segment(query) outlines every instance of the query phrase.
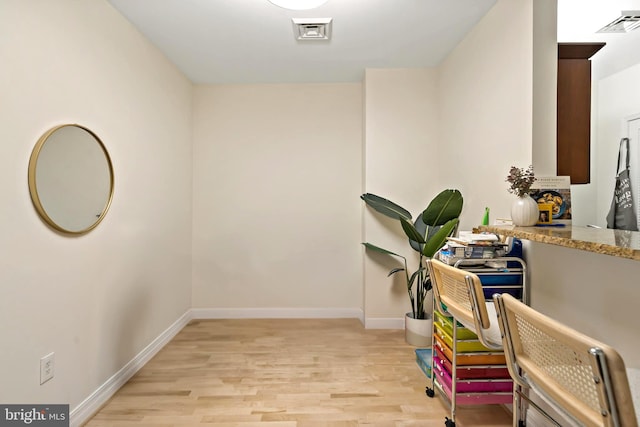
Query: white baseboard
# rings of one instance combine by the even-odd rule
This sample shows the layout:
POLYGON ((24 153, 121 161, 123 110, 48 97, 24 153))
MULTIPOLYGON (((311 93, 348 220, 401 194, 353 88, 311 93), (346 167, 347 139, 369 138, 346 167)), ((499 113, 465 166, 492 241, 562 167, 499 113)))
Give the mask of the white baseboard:
POLYGON ((364 324, 366 329, 404 329, 404 318, 365 318, 364 324))
POLYGON ((190 309, 184 314, 154 340, 121 369, 110 378, 81 403, 70 412, 70 427, 80 426, 88 421, 108 400, 119 389, 181 330, 183 329, 192 318, 192 313, 190 309))
POLYGON ((283 318, 287 319, 294 318, 357 318, 364 324, 364 315, 362 310, 358 308, 194 308, 191 310, 193 319, 236 319, 283 318))

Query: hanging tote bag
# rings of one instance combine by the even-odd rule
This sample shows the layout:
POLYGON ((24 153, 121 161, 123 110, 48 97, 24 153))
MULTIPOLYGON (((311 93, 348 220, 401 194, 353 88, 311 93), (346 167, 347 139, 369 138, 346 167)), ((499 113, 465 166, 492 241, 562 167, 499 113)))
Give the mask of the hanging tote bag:
POLYGON ((629 138, 622 138, 620 142, 617 167, 617 173, 613 199, 611 205, 610 210, 607 216, 607 228, 638 231, 638 223, 634 208, 634 204, 631 189, 631 184, 629 176, 629 138), (620 162, 623 146, 625 149, 625 168, 620 172, 620 162))

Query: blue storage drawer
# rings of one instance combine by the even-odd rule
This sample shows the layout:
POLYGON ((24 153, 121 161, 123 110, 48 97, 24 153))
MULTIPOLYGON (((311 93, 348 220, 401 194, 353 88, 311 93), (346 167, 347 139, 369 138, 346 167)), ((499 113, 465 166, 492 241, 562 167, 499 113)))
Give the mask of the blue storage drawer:
POLYGON ((522 294, 523 276, 522 272, 506 272, 484 273, 480 273, 476 272, 483 286, 484 298, 490 301, 494 293, 507 293, 518 299, 522 299, 522 294))
POLYGON ((476 272, 481 281, 483 285, 522 285, 522 272, 506 272, 486 273, 482 273, 476 272))
POLYGON ((432 353, 432 349, 415 349, 416 358, 416 362, 424 374, 429 378, 431 378, 432 353))

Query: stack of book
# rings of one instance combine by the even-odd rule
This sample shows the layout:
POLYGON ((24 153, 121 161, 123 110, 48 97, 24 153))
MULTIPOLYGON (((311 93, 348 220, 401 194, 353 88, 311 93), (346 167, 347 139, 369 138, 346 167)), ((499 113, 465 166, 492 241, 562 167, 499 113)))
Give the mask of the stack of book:
POLYGON ((495 234, 475 233, 461 233, 459 237, 452 237, 448 238, 447 244, 441 249, 439 257, 441 261, 451 265, 461 259, 489 259, 504 256, 508 248, 508 244, 501 241, 495 234))

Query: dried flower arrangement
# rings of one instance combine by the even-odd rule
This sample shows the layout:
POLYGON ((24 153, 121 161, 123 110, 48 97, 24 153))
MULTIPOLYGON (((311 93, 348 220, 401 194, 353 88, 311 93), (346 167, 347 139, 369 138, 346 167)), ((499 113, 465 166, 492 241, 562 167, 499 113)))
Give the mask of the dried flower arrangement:
POLYGON ((505 181, 510 183, 509 192, 515 194, 519 197, 522 197, 527 194, 530 194, 530 190, 533 183, 536 179, 533 170, 533 166, 531 165, 526 169, 513 166, 509 169, 509 174, 505 181))

